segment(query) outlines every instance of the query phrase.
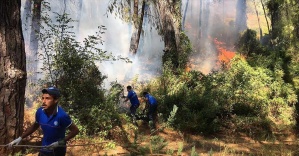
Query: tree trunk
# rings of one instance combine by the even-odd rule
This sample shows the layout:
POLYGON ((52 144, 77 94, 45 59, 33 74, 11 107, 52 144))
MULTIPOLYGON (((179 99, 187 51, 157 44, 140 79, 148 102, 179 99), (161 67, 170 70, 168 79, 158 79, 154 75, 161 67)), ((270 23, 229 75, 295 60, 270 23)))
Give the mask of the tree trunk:
MULTIPOLYGON (((26 0, 24 6, 24 10, 22 15, 22 19, 23 23, 22 21, 23 25, 25 23, 26 26, 24 26, 23 29, 25 30, 26 28, 27 27, 31 24, 27 18, 30 16, 32 8, 32 4, 31 0, 26 0), (25 27, 25 29, 24 28, 25 27)), ((24 38, 25 42, 27 38, 30 38, 28 37, 29 35, 29 34, 23 31, 24 38)))
MULTIPOLYGON (((141 34, 143 23, 143 21, 145 13, 145 0, 143 0, 142 7, 141 15, 140 16, 140 21, 139 19, 134 19, 139 22, 136 23, 138 23, 138 27, 134 29, 134 32, 132 34, 130 46, 130 53, 132 54, 136 54, 138 49, 139 42, 140 40, 141 34)), ((137 17, 138 18, 138 14, 137 17)))
POLYGON ((188 7, 189 1, 190 0, 187 0, 184 12, 183 17, 182 26, 182 30, 184 30, 186 17, 188 7))
POLYGON ((247 29, 247 11, 246 0, 238 0, 237 3, 237 8, 236 23, 235 21, 236 25, 236 29, 238 33, 242 32, 247 29))
POLYGON ((259 28, 260 32, 260 38, 264 37, 263 36, 262 30, 260 22, 259 14, 257 9, 255 0, 253 0, 254 5, 256 13, 256 14, 258 21, 259 28))
POLYGON ((268 6, 271 22, 271 29, 272 27, 271 34, 272 44, 276 44, 274 40, 279 37, 280 32, 281 32, 280 28, 281 26, 279 24, 281 15, 280 14, 280 4, 278 2, 274 1, 269 1, 267 4, 267 8, 268 6))
MULTIPOLYGON (((29 69, 27 70, 33 72, 30 74, 28 74, 28 78, 34 85, 37 81, 37 75, 36 77, 37 69, 37 62, 36 62, 38 59, 38 34, 40 31, 40 24, 39 26, 41 15, 41 4, 42 0, 34 0, 33 8, 32 13, 32 22, 30 38, 30 47, 28 55, 27 53, 28 58, 27 59, 29 62, 31 64, 29 69)), ((32 93, 32 91, 29 92, 32 93)), ((35 88, 30 88, 33 89, 35 88)))
POLYGON ((138 24, 138 8, 139 0, 134 0, 134 10, 133 19, 134 27, 137 28, 138 24))
POLYGON ((261 0, 260 0, 262 5, 263 10, 266 22, 267 23, 268 33, 270 33, 270 29, 268 20, 266 12, 263 1, 261 0))
POLYGON ((170 1, 160 0, 159 1, 155 1, 156 9, 158 14, 160 18, 160 32, 163 38, 165 47, 164 52, 165 52, 163 56, 163 63, 165 63, 165 61, 170 60, 174 67, 174 68, 178 68, 180 64, 179 63, 179 58, 180 48, 179 43, 180 45, 180 39, 181 21, 179 17, 181 16, 181 10, 176 7, 178 5, 176 1, 174 0, 170 1))
MULTIPOLYGON (((0 70, 0 136, 0 144, 6 144, 18 137, 22 132, 24 112, 24 100, 26 81, 26 65, 24 43, 21 26, 21 18, 20 14, 21 0, 2 0, 0 3, 0 70)), ((0 155, 6 152, 4 148, 0 148, 0 155)))

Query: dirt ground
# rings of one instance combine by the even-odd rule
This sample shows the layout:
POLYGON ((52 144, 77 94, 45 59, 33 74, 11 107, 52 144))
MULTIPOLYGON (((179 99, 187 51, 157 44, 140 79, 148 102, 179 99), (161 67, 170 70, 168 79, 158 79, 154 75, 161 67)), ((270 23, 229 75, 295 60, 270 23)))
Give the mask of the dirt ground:
MULTIPOLYGON (((122 155, 126 156, 135 155, 168 155, 195 156, 196 154, 202 156, 281 156, 299 156, 299 143, 296 136, 293 132, 277 134, 275 139, 271 141, 258 140, 249 137, 243 134, 239 134, 232 132, 227 132, 222 134, 218 134, 206 137, 176 131, 172 129, 163 127, 163 125, 157 124, 157 131, 152 134, 147 123, 140 120, 138 122, 138 126, 128 123, 122 124, 121 127, 117 127, 112 131, 110 133, 111 140, 102 140, 99 138, 79 139, 77 138, 68 143, 67 152, 67 156, 100 156, 104 155, 115 156, 122 155)), ((40 131, 38 131, 28 138, 29 140, 22 141, 22 145, 34 145, 40 146, 42 142, 40 142, 42 135, 40 131)), ((31 121, 34 121, 34 111, 25 110, 25 127, 28 126, 31 121)), ((27 153, 26 156, 37 156, 39 148, 24 147, 23 152, 27 153)))
MULTIPOLYGON (((201 156, 269 156, 294 156, 299 155, 298 146, 298 142, 296 136, 292 134, 286 134, 274 141, 258 141, 248 137, 247 136, 227 134, 222 134, 206 137, 182 133, 166 128, 160 130, 151 135, 149 128, 145 123, 140 123, 137 128, 133 126, 123 127, 115 130, 114 139, 112 140, 100 141, 96 143, 88 140, 81 140, 77 139, 68 144, 67 152, 67 156, 100 156, 105 155, 114 156, 123 155, 127 156, 132 155, 152 155, 156 156, 161 155, 174 155, 189 156, 197 154, 201 156), (120 129, 126 130, 131 129, 131 131, 126 131, 128 137, 120 137, 120 129), (160 138, 160 142, 149 144, 152 137, 160 138), (154 150, 158 148, 163 148, 159 150, 154 150), (195 149, 192 154, 192 148, 195 149)), ((37 151, 33 151, 25 156, 38 156, 37 151)), ((34 140, 29 141, 34 143, 34 140)))

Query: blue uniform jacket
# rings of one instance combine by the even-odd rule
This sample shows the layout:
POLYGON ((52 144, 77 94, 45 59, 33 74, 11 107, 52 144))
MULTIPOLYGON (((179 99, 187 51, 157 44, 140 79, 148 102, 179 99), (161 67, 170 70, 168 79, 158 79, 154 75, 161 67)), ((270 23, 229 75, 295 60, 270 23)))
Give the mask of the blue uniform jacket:
POLYGON ((132 90, 131 89, 128 93, 127 97, 129 98, 131 104, 135 106, 140 104, 137 94, 132 90))

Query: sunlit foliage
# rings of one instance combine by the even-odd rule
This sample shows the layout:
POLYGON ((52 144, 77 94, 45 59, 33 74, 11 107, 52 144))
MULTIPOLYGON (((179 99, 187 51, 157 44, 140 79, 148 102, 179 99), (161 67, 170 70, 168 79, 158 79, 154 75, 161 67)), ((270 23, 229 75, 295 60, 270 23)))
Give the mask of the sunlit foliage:
POLYGON ((104 44, 101 35, 106 30, 105 26, 99 26, 99 31, 94 35, 89 36, 84 39, 83 43, 76 41, 74 32, 71 25, 74 21, 65 14, 62 15, 56 14, 56 21, 52 21, 49 17, 49 10, 44 12, 41 25, 43 29, 39 35, 39 40, 42 46, 40 56, 43 61, 43 72, 46 76, 40 83, 57 86, 60 89, 62 96, 59 103, 65 109, 73 116, 74 120, 79 127, 83 135, 89 135, 100 134, 106 136, 108 132, 113 126, 113 124, 117 123, 118 118, 115 107, 115 101, 105 99, 111 99, 114 94, 106 96, 104 94, 103 81, 106 77, 99 70, 95 63, 95 61, 101 62, 107 60, 119 60, 130 61, 126 58, 120 57, 116 57, 109 53, 99 48, 99 44, 104 44))

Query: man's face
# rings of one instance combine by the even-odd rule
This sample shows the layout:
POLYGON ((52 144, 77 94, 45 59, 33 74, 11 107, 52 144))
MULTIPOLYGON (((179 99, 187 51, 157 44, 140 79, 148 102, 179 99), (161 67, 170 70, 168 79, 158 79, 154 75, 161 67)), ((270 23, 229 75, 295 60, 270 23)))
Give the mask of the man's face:
POLYGON ((55 107, 57 102, 57 99, 55 99, 50 95, 46 93, 42 95, 42 108, 45 110, 50 109, 55 107))

